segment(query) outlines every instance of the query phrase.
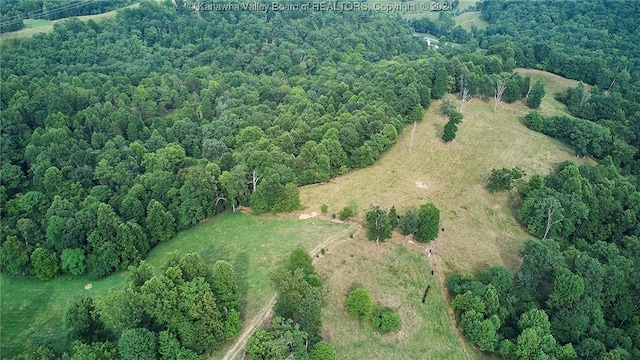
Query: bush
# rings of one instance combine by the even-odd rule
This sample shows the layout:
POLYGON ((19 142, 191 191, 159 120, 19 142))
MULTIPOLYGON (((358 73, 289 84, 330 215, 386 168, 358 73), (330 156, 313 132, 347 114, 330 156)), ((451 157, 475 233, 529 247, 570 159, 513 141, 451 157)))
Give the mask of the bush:
POLYGON ((357 204, 353 199, 348 206, 344 208, 339 212, 338 216, 340 220, 346 220, 351 218, 357 215, 357 204))
POLYGON ((338 216, 340 220, 346 220, 352 217, 353 217, 353 213, 350 207, 345 207, 339 212, 338 216))
POLYGON ((372 301, 371 297, 369 293, 366 289, 362 288, 355 288, 350 294, 347 300, 346 307, 347 312, 351 315, 356 317, 362 320, 366 320, 370 318, 372 313, 372 301))
POLYGON ((513 181, 521 178, 526 175, 522 169, 515 167, 517 168, 509 169, 505 168, 499 169, 492 169, 491 173, 488 180, 487 187, 488 191, 492 193, 504 190, 509 191, 513 186, 513 181))
POLYGON ((528 128, 538 132, 542 132, 543 130, 544 120, 541 114, 536 111, 532 111, 527 115, 526 116, 524 120, 525 124, 528 128))
POLYGON ((373 328, 384 334, 390 332, 399 330, 401 327, 401 321, 399 316, 394 310, 387 308, 376 310, 376 312, 372 318, 371 325, 373 328))
POLYGON ((316 345, 315 344, 311 350, 309 360, 335 360, 335 353, 332 345, 324 341, 320 341, 316 345))
POLYGON ((326 204, 322 204, 321 207, 321 213, 325 215, 327 214, 328 210, 328 206, 326 204))

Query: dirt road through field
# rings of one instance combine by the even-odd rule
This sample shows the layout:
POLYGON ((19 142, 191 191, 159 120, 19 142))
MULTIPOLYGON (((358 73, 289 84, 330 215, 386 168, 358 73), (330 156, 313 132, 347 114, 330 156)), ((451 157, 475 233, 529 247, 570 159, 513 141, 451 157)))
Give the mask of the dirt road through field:
MULTIPOLYGON (((268 301, 236 340, 236 341, 232 348, 227 352, 223 358, 223 360, 234 360, 244 351, 244 347, 248 339, 255 330, 258 327, 264 323, 271 314, 273 305, 275 304, 276 296, 278 294, 273 294, 268 301)), ((313 258, 321 249, 326 248, 342 239, 344 241, 351 228, 348 228, 341 232, 324 240, 323 242, 310 251, 310 254, 313 258)))

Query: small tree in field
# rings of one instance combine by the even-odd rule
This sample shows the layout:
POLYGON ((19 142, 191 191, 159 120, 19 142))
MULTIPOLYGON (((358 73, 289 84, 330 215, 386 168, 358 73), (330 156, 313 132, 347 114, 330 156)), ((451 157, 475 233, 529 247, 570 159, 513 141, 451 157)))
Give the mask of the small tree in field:
POLYGON ((406 210, 404 214, 399 217, 399 221, 398 225, 400 229, 401 234, 405 236, 414 234, 417 230, 419 226, 417 211, 412 208, 406 210))
POLYGON ((445 124, 444 131, 442 136, 442 140, 446 142, 449 142, 456 138, 456 134, 458 129, 456 124, 450 121, 445 124))
POLYGON ((378 243, 387 239, 391 237, 393 228, 390 220, 388 215, 386 211, 378 206, 376 206, 366 213, 366 221, 367 235, 369 240, 374 240, 378 243))
POLYGON ((418 215, 419 228, 416 233, 415 237, 418 242, 428 242, 433 240, 437 237, 439 229, 440 219, 440 210, 432 203, 421 205, 418 215))
POLYGON ((545 96, 545 92, 544 85, 541 80, 537 80, 534 84, 529 93, 527 97, 527 106, 533 109, 537 109, 540 105, 543 97, 545 96))
POLYGON ((369 293, 366 289, 362 288, 357 288, 350 292, 346 305, 346 309, 349 314, 358 318, 362 320, 367 320, 371 317, 372 311, 372 301, 371 297, 369 293))
POLYGON ((499 169, 492 169, 491 174, 488 179, 487 188, 491 193, 494 193, 503 190, 510 190, 513 186, 513 181, 521 178, 525 176, 525 172, 521 169, 516 167, 517 168, 509 169, 505 168, 499 169))
POLYGON ((396 228, 398 226, 399 218, 399 217, 395 208, 395 206, 391 206, 393 207, 389 210, 388 216, 391 223, 392 229, 392 230, 396 228))

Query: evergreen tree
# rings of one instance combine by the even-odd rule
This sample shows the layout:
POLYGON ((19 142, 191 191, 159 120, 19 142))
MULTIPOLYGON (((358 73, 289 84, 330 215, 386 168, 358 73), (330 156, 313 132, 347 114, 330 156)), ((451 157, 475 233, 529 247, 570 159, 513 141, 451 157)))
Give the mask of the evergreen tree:
POLYGON ((31 256, 32 271, 36 277, 42 280, 48 280, 56 276, 59 272, 59 266, 56 254, 48 251, 42 248, 36 248, 33 252, 31 256))
POLYGON ((456 124, 454 122, 450 121, 446 123, 444 127, 444 131, 442 136, 442 140, 446 142, 449 142, 456 138, 456 134, 458 129, 456 124))
POLYGON ((540 106, 542 99, 545 95, 545 90, 544 85, 541 80, 537 80, 534 84, 529 93, 527 97, 527 105, 529 108, 536 109, 540 106))
POLYGON ((422 242, 428 242, 436 238, 438 234, 439 230, 440 222, 440 210, 432 203, 421 205, 418 215, 419 228, 415 236, 417 241, 422 242))

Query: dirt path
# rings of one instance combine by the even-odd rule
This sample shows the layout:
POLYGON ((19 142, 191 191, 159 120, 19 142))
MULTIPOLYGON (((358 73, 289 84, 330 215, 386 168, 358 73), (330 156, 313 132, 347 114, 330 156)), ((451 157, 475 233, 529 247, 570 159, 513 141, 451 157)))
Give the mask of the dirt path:
POLYGON ((466 341, 457 326, 457 323, 453 309, 450 306, 450 300, 449 295, 447 291, 445 277, 441 266, 441 258, 437 254, 433 253, 426 253, 428 259, 436 273, 440 286, 441 294, 445 300, 447 309, 449 314, 449 318, 453 329, 459 342, 466 359, 470 360, 470 357, 467 351, 466 346, 466 341))
MULTIPOLYGON (((346 241, 350 239, 349 237, 343 238, 350 230, 351 232, 352 226, 333 236, 326 239, 320 244, 318 245, 309 252, 312 257, 314 256, 324 248, 326 249, 330 244, 336 245, 339 243, 346 241), (341 241, 337 241, 341 239, 341 241)), ((356 225, 356 231, 354 234, 358 232, 360 227, 359 225, 356 225)))
MULTIPOLYGON (((246 327, 236 341, 232 348, 227 352, 223 358, 223 360, 231 360, 235 359, 244 351, 244 347, 248 339, 254 331, 254 330, 265 322, 271 314, 273 305, 275 304, 276 294, 274 293, 260 311, 253 319, 250 324, 246 327)), ((344 236, 352 229, 351 227, 339 233, 326 239, 320 244, 310 251, 311 256, 313 256, 319 252, 323 248, 327 248, 329 245, 348 240, 348 236, 345 240, 344 236)), ((357 227, 356 233, 359 229, 357 227)))
POLYGON ((234 359, 244 350, 244 346, 246 342, 255 329, 263 323, 269 316, 276 299, 276 294, 273 294, 269 299, 269 300, 263 307, 260 311, 237 339, 234 345, 226 354, 223 358, 223 360, 230 360, 234 359))

